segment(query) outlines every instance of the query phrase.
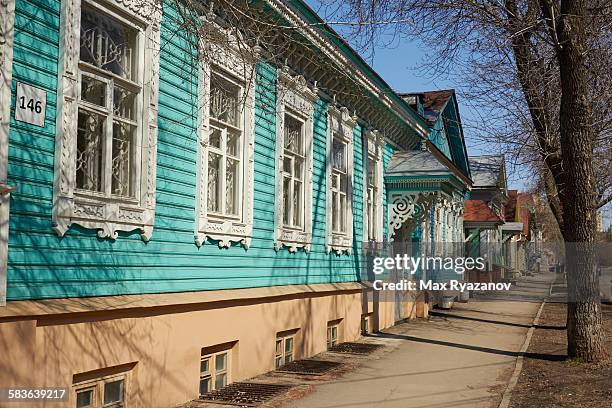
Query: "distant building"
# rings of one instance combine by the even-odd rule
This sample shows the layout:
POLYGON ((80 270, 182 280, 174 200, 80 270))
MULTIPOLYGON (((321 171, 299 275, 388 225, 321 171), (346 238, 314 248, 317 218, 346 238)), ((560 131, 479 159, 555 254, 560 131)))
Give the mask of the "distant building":
POLYGON ((502 226, 505 221, 504 207, 508 199, 507 183, 504 155, 469 156, 469 165, 474 183, 470 192, 469 200, 465 201, 465 213, 464 224, 467 252, 474 254, 479 254, 487 259, 486 266, 486 271, 472 272, 471 280, 501 280, 504 276, 504 261, 501 246, 503 241, 502 226))

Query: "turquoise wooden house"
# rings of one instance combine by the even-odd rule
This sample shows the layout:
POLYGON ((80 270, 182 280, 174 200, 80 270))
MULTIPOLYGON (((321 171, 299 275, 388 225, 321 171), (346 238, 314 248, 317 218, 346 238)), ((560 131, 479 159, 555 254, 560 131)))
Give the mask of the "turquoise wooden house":
POLYGON ((461 237, 460 209, 470 182, 455 96, 443 109, 444 129, 401 97, 301 0, 265 0, 250 9, 263 22, 299 27, 288 37, 251 38, 248 23, 227 19, 214 3, 196 11, 198 24, 214 31, 230 45, 199 59, 202 49, 181 23, 186 13, 173 2, 110 0, 10 0, 0 3, 0 297, 0 384, 7 386, 67 386, 67 398, 53 406, 82 407, 122 406, 167 407, 323 350, 330 344, 356 339, 361 333, 388 327, 408 312, 410 301, 375 303, 371 287, 362 281, 364 243, 409 239, 396 231, 416 223, 428 242, 461 237), (248 59, 234 47, 239 36, 247 47, 248 59), (414 172, 419 161, 433 172, 414 172), (271 57, 272 47, 283 51, 271 57))

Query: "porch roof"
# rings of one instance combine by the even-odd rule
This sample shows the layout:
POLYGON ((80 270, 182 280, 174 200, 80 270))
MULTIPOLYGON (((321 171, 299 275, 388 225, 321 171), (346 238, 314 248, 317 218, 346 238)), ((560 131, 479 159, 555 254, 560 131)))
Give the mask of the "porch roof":
POLYGON ((396 152, 392 157, 385 172, 385 176, 425 176, 438 176, 442 175, 446 176, 453 175, 452 171, 442 163, 430 151, 415 150, 411 151, 404 151, 396 152))
POLYGON ((388 187, 392 189, 411 190, 445 191, 450 194, 454 192, 462 193, 468 189, 467 184, 455 175, 453 171, 431 152, 427 150, 410 150, 406 151, 398 151, 394 153, 385 171, 384 177, 388 187))

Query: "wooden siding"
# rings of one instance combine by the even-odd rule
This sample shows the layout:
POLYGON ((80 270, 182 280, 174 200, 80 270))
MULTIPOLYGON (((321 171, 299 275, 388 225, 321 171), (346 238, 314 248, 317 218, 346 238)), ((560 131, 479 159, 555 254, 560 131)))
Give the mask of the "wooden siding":
MULTIPOLYGON (((173 9, 165 6, 161 32, 158 156, 157 163, 157 203, 153 235, 148 243, 143 242, 137 232, 120 234, 116 241, 97 238, 96 231, 73 226, 62 239, 53 232, 51 219, 52 201, 60 2, 56 0, 17 0, 13 76, 13 99, 17 80, 43 88, 47 91, 47 115, 44 129, 12 120, 9 147, 9 184, 19 186, 11 199, 7 300, 95 296, 223 289, 276 285, 355 281, 359 275, 362 233, 363 172, 362 129, 358 126, 354 133, 354 246, 352 255, 325 254, 326 215, 325 210, 325 174, 327 118, 325 101, 319 100, 316 106, 314 141, 313 241, 312 252, 289 253, 286 249, 277 252, 273 249, 275 148, 275 70, 269 65, 259 65, 256 93, 254 238, 248 251, 237 245, 227 249, 219 249, 215 243, 207 243, 199 249, 194 242, 197 143, 196 136, 196 108, 197 82, 195 72, 190 65, 191 57, 189 44, 171 25, 173 9)), ((384 156, 386 166, 394 149, 387 145, 384 156)))

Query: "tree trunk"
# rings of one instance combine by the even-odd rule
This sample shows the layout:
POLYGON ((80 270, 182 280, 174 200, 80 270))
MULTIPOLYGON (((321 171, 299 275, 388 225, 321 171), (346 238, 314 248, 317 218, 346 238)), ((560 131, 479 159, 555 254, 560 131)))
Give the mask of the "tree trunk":
POLYGON ((593 155, 594 136, 591 126, 591 113, 587 91, 588 71, 585 59, 585 51, 587 47, 586 29, 588 24, 586 0, 562 0, 558 28, 559 47, 557 53, 560 70, 561 96, 560 117, 560 136, 564 174, 563 214, 563 233, 566 244, 566 262, 568 281, 568 315, 567 324, 568 346, 568 356, 590 362, 598 361, 606 357, 599 294, 599 279, 597 275, 594 245, 596 224, 593 155))

